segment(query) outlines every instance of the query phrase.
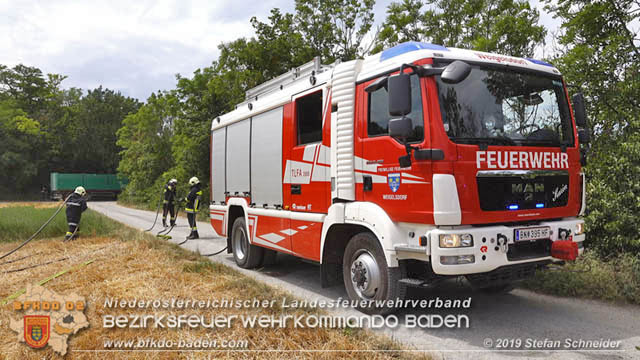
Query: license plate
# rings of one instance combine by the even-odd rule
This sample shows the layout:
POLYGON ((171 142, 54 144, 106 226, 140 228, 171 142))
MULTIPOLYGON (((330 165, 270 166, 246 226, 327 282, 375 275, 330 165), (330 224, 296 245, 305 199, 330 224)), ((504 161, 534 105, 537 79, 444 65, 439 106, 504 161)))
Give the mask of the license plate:
POLYGON ((535 227, 537 228, 532 228, 516 229, 514 238, 516 242, 521 241, 531 241, 541 239, 545 239, 550 238, 550 227, 535 227))

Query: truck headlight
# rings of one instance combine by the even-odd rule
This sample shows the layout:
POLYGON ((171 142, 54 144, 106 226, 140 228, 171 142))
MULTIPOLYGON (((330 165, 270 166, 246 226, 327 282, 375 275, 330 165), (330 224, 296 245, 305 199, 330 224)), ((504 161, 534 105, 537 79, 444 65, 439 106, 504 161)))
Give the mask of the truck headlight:
POLYGON ((574 234, 575 235, 582 235, 584 232, 584 223, 577 223, 575 227, 574 234))
POLYGON ((473 246, 473 238, 471 234, 440 234, 439 237, 439 246, 443 248, 471 247, 473 246))

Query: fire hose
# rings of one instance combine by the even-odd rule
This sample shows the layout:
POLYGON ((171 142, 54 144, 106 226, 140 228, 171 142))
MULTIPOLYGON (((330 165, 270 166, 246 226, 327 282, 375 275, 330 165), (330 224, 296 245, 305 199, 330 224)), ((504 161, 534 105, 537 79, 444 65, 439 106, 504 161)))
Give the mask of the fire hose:
MULTIPOLYGON (((17 247, 5 254, 1 256, 0 255, 0 260, 14 253, 20 249, 35 238, 45 227, 49 225, 49 224, 60 211, 67 202, 71 196, 72 195, 69 195, 50 218, 31 236, 25 241, 17 247)), ((77 227, 76 230, 77 232, 77 227)), ((75 230, 74 233, 75 235, 75 230)))
POLYGON ((152 225, 149 229, 144 230, 144 232, 146 232, 150 231, 154 228, 158 218, 160 208, 162 204, 162 202, 159 202, 157 208, 155 217, 154 221, 152 225))
POLYGON ((176 221, 173 222, 173 223, 168 229, 166 228, 160 231, 156 234, 157 237, 170 238, 168 235, 172 230, 175 226, 180 210, 181 206, 181 202, 179 201, 178 200, 178 205, 176 210, 175 217, 176 221))

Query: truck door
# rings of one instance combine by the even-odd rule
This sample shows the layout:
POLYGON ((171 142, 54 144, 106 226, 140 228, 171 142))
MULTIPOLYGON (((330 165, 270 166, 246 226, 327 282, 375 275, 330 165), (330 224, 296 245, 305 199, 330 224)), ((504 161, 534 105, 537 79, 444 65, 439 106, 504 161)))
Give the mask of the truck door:
MULTIPOLYGON (((282 145, 289 150, 284 152, 285 158, 284 191, 285 207, 295 213, 326 213, 328 205, 329 187, 329 148, 323 144, 323 110, 325 102, 323 90, 318 88, 293 97, 289 115, 285 115, 285 119, 290 125, 286 127, 284 144, 288 141, 288 145, 282 145)), ((308 233, 315 227, 320 231, 322 227, 317 224, 310 224, 314 221, 304 221, 299 219, 313 219, 313 216, 293 216, 291 222, 292 230, 292 250, 300 256, 312 259, 319 260, 319 234, 308 233)))
MULTIPOLYGON (((412 155, 412 166, 401 169, 398 158, 407 155, 405 146, 388 135, 388 125, 391 118, 388 111, 388 94, 385 86, 368 93, 363 90, 377 78, 369 82, 358 85, 356 94, 359 98, 356 123, 356 166, 357 198, 380 205, 389 215, 393 221, 426 223, 432 209, 432 175, 431 160, 417 160, 412 155)), ((424 83, 417 75, 411 75, 412 96, 411 100, 412 110, 407 116, 413 120, 413 134, 409 139, 409 144, 415 148, 429 149, 431 144, 427 123, 426 93, 424 83)))

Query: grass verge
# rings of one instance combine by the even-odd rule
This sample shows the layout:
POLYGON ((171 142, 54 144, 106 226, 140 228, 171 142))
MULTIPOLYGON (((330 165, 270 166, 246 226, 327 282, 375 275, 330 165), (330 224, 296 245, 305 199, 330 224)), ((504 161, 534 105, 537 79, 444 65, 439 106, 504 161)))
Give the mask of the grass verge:
MULTIPOLYGON (((102 358, 152 359, 200 358, 299 358, 394 359, 427 357, 422 353, 401 352, 402 348, 391 340, 366 330, 319 328, 294 329, 290 326, 286 328, 243 328, 239 322, 230 328, 220 329, 185 328, 179 329, 104 329, 102 323, 103 315, 195 315, 208 317, 212 315, 295 315, 321 314, 321 310, 306 308, 280 308, 282 298, 293 298, 290 294, 252 279, 227 266, 210 262, 204 257, 120 224, 96 213, 96 217, 82 218, 86 228, 107 229, 118 229, 107 236, 86 236, 69 243, 62 243, 59 238, 37 240, 4 261, 30 256, 17 262, 0 264, 0 299, 52 274, 86 260, 95 259, 93 263, 77 271, 70 272, 44 285, 63 296, 73 293, 86 297, 87 305, 85 312, 91 326, 70 337, 67 359, 102 358), (201 338, 223 340, 248 340, 248 350, 270 349, 279 351, 269 353, 251 352, 132 352, 86 353, 77 350, 104 350, 104 341, 108 339, 137 339, 193 340, 201 338), (104 308, 106 297, 145 300, 168 299, 206 300, 211 299, 266 300, 276 299, 276 306, 264 308, 172 309, 138 309, 104 308), (17 272, 7 272, 63 257, 67 260, 17 272)), ((18 335, 8 328, 9 317, 19 318, 19 313, 14 312, 10 304, 0 308, 0 358, 15 359, 57 358, 56 354, 49 347, 36 351, 17 341, 18 335)), ((0 243, 0 252, 5 252, 16 243, 0 243)))
MULTIPOLYGON (((55 212, 62 202, 37 202, 33 203, 3 203, 0 207, 0 243, 4 242, 19 241, 25 240, 37 231, 41 225, 45 223, 55 212)), ((80 224, 80 236, 107 236, 122 228, 121 224, 110 220, 91 210, 86 210, 82 216, 80 224)), ((47 227, 43 229, 38 238, 46 238, 64 236, 68 228, 64 206, 47 227)))
POLYGON ((579 259, 572 263, 567 263, 556 270, 548 270, 540 271, 532 278, 524 282, 519 286, 532 290, 555 295, 598 299, 616 302, 623 302, 635 304, 640 304, 640 257, 627 254, 605 261, 592 251, 586 251, 579 259))

